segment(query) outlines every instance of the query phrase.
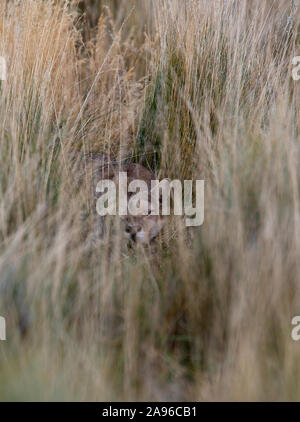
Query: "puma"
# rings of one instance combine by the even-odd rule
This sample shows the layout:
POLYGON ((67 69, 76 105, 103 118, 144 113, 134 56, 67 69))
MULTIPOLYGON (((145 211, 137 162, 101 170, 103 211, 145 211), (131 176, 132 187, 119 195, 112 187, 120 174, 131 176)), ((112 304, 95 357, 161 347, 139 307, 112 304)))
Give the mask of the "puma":
MULTIPOLYGON (((151 181, 156 179, 154 174, 143 166, 135 163, 125 164, 120 164, 114 159, 104 154, 98 153, 89 153, 84 155, 82 162, 80 164, 80 176, 81 184, 85 179, 88 187, 89 185, 94 204, 97 198, 96 193, 96 186, 100 180, 111 179, 118 185, 118 176, 119 172, 127 172, 127 188, 131 181, 136 180, 143 180, 147 185, 150 193, 151 191, 151 181)), ((128 214, 121 217, 123 228, 123 237, 133 243, 135 242, 146 245, 153 241, 163 228, 166 221, 166 217, 159 215, 151 215, 150 212, 146 215, 131 215, 128 209, 128 214)), ((103 225, 104 227, 103 217, 98 216, 98 223, 97 232, 100 237, 103 236, 103 225)), ((150 194, 148 200, 148 208, 150 209, 150 194)), ((128 193, 128 200, 130 197, 130 193, 128 193)), ((96 209, 93 204, 93 208, 96 209)))

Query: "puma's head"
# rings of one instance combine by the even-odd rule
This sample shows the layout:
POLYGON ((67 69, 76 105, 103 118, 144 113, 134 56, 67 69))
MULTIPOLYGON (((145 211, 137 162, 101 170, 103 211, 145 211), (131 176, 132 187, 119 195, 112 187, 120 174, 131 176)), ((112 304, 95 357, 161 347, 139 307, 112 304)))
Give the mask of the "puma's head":
POLYGON ((165 223, 165 217, 152 215, 145 215, 141 216, 130 216, 126 217, 125 222, 125 227, 124 236, 132 242, 144 244, 149 244, 159 233, 162 229, 165 223))
POLYGON ((155 179, 155 175, 140 164, 130 164, 124 169, 127 171, 128 184, 133 180, 137 179, 142 180, 147 183, 149 194, 147 204, 147 208, 149 211, 147 215, 133 215, 129 214, 124 220, 125 225, 124 232, 124 237, 132 242, 144 244, 149 244, 160 232, 164 226, 167 218, 160 215, 151 215, 151 181, 155 179))
MULTIPOLYGON (((134 163, 121 165, 114 160, 104 154, 90 153, 85 155, 82 165, 82 169, 80 173, 80 180, 85 180, 85 178, 92 179, 93 192, 95 190, 95 186, 100 180, 107 179, 115 180, 116 186, 118 183, 118 176, 120 171, 127 172, 127 184, 134 180, 142 180, 147 183, 149 193, 148 204, 148 209, 150 209, 150 203, 151 181, 156 179, 154 174, 141 165, 134 163)), ((166 217, 147 214, 149 215, 132 215, 130 214, 123 218, 124 228, 124 237, 132 242, 148 244, 159 234, 166 222, 166 217)))

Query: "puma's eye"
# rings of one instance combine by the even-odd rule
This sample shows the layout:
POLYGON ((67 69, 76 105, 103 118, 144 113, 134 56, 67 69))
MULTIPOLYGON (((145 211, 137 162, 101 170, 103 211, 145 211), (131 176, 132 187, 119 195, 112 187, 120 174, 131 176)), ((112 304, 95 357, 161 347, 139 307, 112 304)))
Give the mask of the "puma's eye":
POLYGON ((131 231, 129 227, 126 227, 125 231, 128 233, 130 233, 130 231, 131 231))

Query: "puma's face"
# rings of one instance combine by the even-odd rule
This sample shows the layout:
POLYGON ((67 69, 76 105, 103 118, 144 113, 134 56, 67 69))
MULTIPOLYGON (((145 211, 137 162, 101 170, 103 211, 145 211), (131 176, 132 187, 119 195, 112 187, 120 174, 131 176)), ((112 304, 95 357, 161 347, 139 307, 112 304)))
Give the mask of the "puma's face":
MULTIPOLYGON (((81 179, 84 179, 83 175, 93 179, 93 188, 100 180, 109 179, 113 181, 117 187, 119 183, 119 172, 122 171, 127 173, 127 189, 132 180, 143 180, 147 185, 148 189, 148 193, 151 192, 151 181, 156 179, 154 174, 141 165, 136 163, 118 165, 116 161, 103 154, 92 153, 85 156, 83 169, 81 172, 81 179)), ((159 233, 165 224, 167 217, 151 215, 152 214, 144 215, 132 215, 128 208, 128 215, 122 218, 124 225, 124 237, 133 242, 144 244, 149 244, 159 233)), ((151 205, 149 200, 147 200, 147 209, 151 209, 151 205)), ((128 193, 128 201, 132 195, 128 193)))
POLYGON ((141 213, 137 215, 131 215, 128 206, 128 216, 124 220, 125 226, 124 233, 125 237, 132 242, 140 243, 145 245, 150 243, 159 233, 162 229, 166 221, 166 217, 159 215, 151 215, 151 203, 145 200, 144 207, 149 210, 147 215, 143 215, 141 210, 141 213))
POLYGON ((125 227, 124 236, 132 242, 144 244, 149 244, 159 233, 162 229, 165 223, 165 218, 161 216, 147 215, 142 216, 128 216, 125 220, 125 227))

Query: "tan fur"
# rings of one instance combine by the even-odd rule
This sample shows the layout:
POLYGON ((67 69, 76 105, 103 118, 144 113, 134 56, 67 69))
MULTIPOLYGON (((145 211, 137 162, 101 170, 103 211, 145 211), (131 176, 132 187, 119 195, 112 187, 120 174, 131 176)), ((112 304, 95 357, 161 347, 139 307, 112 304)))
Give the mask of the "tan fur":
MULTIPOLYGON (((91 153, 84 156, 81 166, 81 180, 86 179, 88 184, 90 184, 95 196, 95 187, 100 180, 111 179, 118 185, 119 172, 127 172, 127 188, 132 180, 142 180, 147 183, 149 193, 148 200, 148 207, 150 210, 151 181, 156 179, 154 174, 141 165, 134 163, 120 165, 117 161, 104 154, 96 153, 91 153)), ((149 244, 160 232, 165 225, 166 217, 150 215, 139 215, 137 216, 129 215, 122 218, 124 229, 124 237, 130 241, 143 244, 149 244)), ((103 218, 98 218, 98 225, 103 225, 103 218)), ((103 234, 102 227, 96 231, 103 234)), ((128 199, 131 197, 129 193, 128 199)))

